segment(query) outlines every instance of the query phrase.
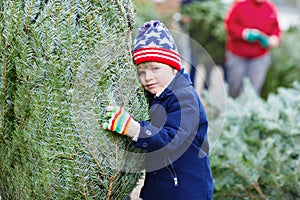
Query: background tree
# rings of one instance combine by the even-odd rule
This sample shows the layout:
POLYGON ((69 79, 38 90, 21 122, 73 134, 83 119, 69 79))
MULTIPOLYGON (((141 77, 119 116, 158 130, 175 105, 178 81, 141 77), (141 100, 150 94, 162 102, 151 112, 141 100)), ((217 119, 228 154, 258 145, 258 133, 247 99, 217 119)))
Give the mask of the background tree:
MULTIPOLYGON (((257 96, 249 81, 243 83, 246 86, 245 95, 237 99, 227 98, 226 111, 220 112, 214 120, 210 122, 210 136, 219 135, 218 140, 212 148, 210 153, 212 173, 214 177, 215 183, 214 199, 281 199, 292 200, 300 198, 300 127, 300 98, 299 94, 300 86, 296 81, 291 88, 279 88, 276 94, 270 94, 266 101, 257 96), (216 132, 217 128, 224 119, 225 121, 221 135, 216 132)), ((214 110, 211 106, 207 111, 211 112, 214 110)))
MULTIPOLYGON (((217 65, 221 65, 225 59, 225 41, 226 35, 223 22, 229 4, 225 4, 218 0, 214 0, 212 1, 194 2, 183 7, 181 11, 184 14, 191 15, 191 21, 188 25, 188 29, 191 37, 203 47, 217 65)), ((300 69, 298 52, 300 47, 295 41, 299 38, 300 32, 300 27, 291 27, 290 29, 284 30, 282 40, 279 48, 276 48, 271 51, 272 60, 272 64, 266 78, 266 80, 262 89, 261 96, 266 100, 269 93, 275 93, 279 87, 291 87, 294 81, 300 81, 300 69)), ((297 4, 291 0, 286 2, 288 4, 297 8, 297 4)), ((205 63, 206 59, 200 58, 201 62, 205 63)), ((283 4, 278 1, 278 5, 283 4)))
POLYGON ((189 36, 201 45, 207 52, 211 57, 216 64, 219 65, 223 64, 225 57, 225 41, 226 35, 224 31, 223 19, 225 15, 227 7, 219 0, 215 0, 213 1, 195 1, 191 3, 184 6, 181 10, 182 14, 190 16, 191 20, 188 24, 188 28, 189 36))
POLYGON ((283 34, 281 43, 279 47, 272 50, 272 64, 267 74, 265 83, 262 92, 261 96, 266 99, 269 93, 273 93, 277 92, 278 87, 291 87, 294 81, 300 82, 300 57, 297 55, 300 50, 300 45, 296 42, 300 36, 300 27, 291 27, 290 29, 285 31, 283 34))
POLYGON ((134 24, 133 3, 129 0, 122 1, 116 0, 87 1, 75 0, 66 1, 62 0, 15 0, 13 1, 1 1, 0 6, 0 106, 1 114, 0 123, 1 127, 0 140, 0 194, 3 199, 130 199, 129 195, 139 177, 138 168, 142 161, 143 154, 132 149, 130 144, 130 140, 100 129, 104 118, 104 108, 111 102, 125 107, 137 120, 146 118, 143 93, 135 76, 135 69, 130 58, 131 34, 134 24))

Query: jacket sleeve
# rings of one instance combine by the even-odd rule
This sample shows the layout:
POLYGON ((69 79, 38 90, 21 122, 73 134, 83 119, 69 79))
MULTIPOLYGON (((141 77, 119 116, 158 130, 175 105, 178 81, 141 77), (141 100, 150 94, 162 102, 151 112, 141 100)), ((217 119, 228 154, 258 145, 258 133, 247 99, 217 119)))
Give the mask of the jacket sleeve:
POLYGON ((281 41, 282 35, 282 34, 279 23, 278 18, 278 11, 274 4, 272 4, 270 5, 274 13, 274 14, 276 17, 275 19, 272 27, 273 27, 271 31, 271 34, 268 35, 273 35, 277 36, 281 41))
POLYGON ((237 39, 241 40, 242 38, 242 33, 245 28, 248 28, 239 23, 238 22, 240 14, 240 11, 236 2, 234 2, 228 11, 224 19, 225 30, 232 39, 237 39))
POLYGON ((189 147, 196 136, 199 125, 201 114, 205 125, 207 125, 207 121, 206 116, 204 109, 200 113, 200 109, 202 105, 200 107, 196 95, 191 93, 183 95, 184 94, 180 93, 173 96, 167 104, 166 108, 159 105, 158 104, 151 107, 151 110, 153 107, 154 110, 152 114, 150 113, 151 118, 151 122, 146 122, 144 121, 140 122, 141 128, 138 141, 136 142, 135 147, 144 149, 151 152, 159 150, 162 153, 168 153, 176 150, 179 148, 189 147))

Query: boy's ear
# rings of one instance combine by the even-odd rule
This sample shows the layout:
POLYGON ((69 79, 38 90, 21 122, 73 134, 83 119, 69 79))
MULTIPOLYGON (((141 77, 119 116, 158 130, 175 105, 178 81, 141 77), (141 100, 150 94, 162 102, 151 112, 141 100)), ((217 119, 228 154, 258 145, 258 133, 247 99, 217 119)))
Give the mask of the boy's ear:
POLYGON ((173 68, 173 75, 177 74, 178 72, 178 70, 173 68))

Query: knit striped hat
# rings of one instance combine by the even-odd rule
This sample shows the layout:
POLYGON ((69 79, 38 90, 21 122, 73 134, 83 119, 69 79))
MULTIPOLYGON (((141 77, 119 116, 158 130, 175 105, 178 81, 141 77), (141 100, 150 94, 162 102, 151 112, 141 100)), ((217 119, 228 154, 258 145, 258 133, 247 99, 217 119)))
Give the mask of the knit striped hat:
POLYGON ((165 25, 158 21, 151 20, 147 22, 142 26, 141 26, 137 35, 134 42, 134 47, 132 52, 134 63, 137 65, 144 62, 157 62, 166 64, 178 70, 178 72, 181 68, 181 60, 179 55, 177 49, 175 42, 172 36, 165 25))

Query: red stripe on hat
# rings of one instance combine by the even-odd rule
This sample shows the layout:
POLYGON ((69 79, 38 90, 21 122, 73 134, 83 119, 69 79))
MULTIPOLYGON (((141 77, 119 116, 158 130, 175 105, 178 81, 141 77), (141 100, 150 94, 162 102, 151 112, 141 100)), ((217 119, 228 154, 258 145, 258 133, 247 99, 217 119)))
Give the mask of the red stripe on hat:
POLYGON ((173 51, 168 50, 163 48, 140 48, 142 49, 135 50, 133 53, 133 57, 135 58, 142 55, 153 54, 163 54, 161 55, 172 57, 170 58, 175 59, 179 61, 180 63, 180 57, 178 53, 173 51))
POLYGON ((168 55, 174 58, 178 58, 180 61, 179 54, 177 52, 169 50, 164 48, 153 47, 149 47, 147 48, 142 48, 138 49, 133 52, 133 56, 136 56, 141 54, 154 53, 160 53, 166 55, 168 55))
POLYGON ((172 51, 162 48, 143 48, 136 50, 132 53, 135 64, 137 65, 144 62, 158 62, 166 64, 178 70, 182 69, 181 68, 181 60, 179 54, 176 52, 172 51))

